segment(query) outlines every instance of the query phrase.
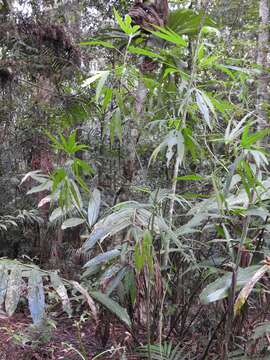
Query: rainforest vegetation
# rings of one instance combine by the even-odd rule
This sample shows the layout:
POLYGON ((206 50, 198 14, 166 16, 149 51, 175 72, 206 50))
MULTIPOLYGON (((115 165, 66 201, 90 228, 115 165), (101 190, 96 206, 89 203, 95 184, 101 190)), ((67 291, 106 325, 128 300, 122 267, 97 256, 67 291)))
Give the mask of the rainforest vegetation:
POLYGON ((0 0, 0 356, 0 360, 82 359, 151 360, 270 359, 270 179, 269 150, 270 128, 269 85, 270 75, 269 26, 269 0, 0 0))

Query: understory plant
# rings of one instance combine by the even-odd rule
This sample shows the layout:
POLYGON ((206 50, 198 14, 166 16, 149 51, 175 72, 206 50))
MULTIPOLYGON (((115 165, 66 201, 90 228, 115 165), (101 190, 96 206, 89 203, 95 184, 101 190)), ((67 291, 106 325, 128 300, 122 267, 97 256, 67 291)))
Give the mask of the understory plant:
MULTIPOLYGON (((93 90, 95 94, 92 105, 100 127, 104 147, 121 148, 119 154, 124 164, 123 176, 119 176, 119 191, 111 202, 107 203, 102 187, 94 183, 95 175, 92 165, 76 154, 92 150, 77 140, 75 131, 66 136, 49 134, 49 138, 61 161, 49 175, 38 171, 27 174, 23 181, 30 177, 39 183, 27 193, 47 192, 39 203, 39 208, 50 202, 50 222, 55 223, 64 231, 79 229, 83 241, 76 251, 82 260, 79 282, 71 282, 90 307, 94 318, 109 319, 108 312, 117 316, 137 343, 143 343, 138 351, 143 359, 185 359, 185 339, 204 330, 208 335, 203 339, 197 339, 195 352, 201 354, 200 359, 208 359, 210 346, 214 343, 224 358, 229 358, 231 351, 238 350, 244 356, 254 351, 247 346, 253 335, 243 331, 249 308, 254 315, 258 301, 267 306, 269 259, 269 212, 270 186, 268 154, 264 142, 270 130, 260 128, 255 106, 246 95, 249 81, 255 78, 257 72, 237 59, 226 58, 218 45, 221 35, 215 22, 202 13, 182 9, 171 13, 166 27, 154 26, 146 31, 133 23, 129 15, 123 19, 114 11, 119 28, 83 43, 82 46, 101 46, 115 54, 118 63, 97 71, 83 81, 81 91, 93 90), (152 65, 152 71, 144 72, 138 64, 138 57, 152 65), (167 175, 151 182, 151 171, 161 174, 163 168, 167 175), (206 312, 211 310, 213 302, 217 308, 207 321, 206 312), (98 314, 93 299, 104 306, 98 314), (144 184, 135 177, 140 168, 144 184), (125 196, 119 200, 121 191, 125 196)), ((267 333, 268 324, 263 313, 257 313, 263 324, 255 332, 267 333)), ((41 291, 39 274, 35 281, 34 288, 41 291)))

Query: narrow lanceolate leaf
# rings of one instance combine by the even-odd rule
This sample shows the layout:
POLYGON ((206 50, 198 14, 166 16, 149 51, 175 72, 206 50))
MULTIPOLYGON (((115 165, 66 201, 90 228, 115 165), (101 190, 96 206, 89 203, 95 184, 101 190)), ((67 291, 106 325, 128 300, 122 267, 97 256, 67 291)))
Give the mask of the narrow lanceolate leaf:
POLYGON ((116 276, 112 278, 110 282, 107 284, 106 291, 106 295, 110 296, 110 295, 119 285, 123 279, 126 274, 129 268, 125 267, 121 269, 116 276))
POLYGON ((49 222, 52 222, 64 216, 65 216, 66 212, 67 211, 65 211, 59 207, 55 209, 54 209, 51 215, 50 216, 49 220, 51 221, 49 222))
POLYGON ((108 251, 102 254, 101 254, 90 260, 84 265, 84 268, 88 268, 93 267, 97 265, 99 265, 105 262, 107 262, 121 254, 120 250, 116 249, 110 251, 108 251))
POLYGON ((62 230, 66 230, 64 229, 75 227, 80 225, 84 223, 85 223, 85 219, 79 218, 71 218, 63 222, 62 226, 61 227, 62 230))
POLYGON ((98 315, 96 307, 94 302, 92 298, 89 294, 87 290, 81 286, 78 282, 74 281, 71 281, 71 283, 74 287, 77 290, 81 293, 87 302, 89 306, 92 313, 93 317, 96 322, 98 322, 98 315))
POLYGON ((204 180, 204 177, 201 176, 196 174, 190 174, 192 175, 179 176, 175 179, 179 180, 192 181, 197 181, 204 180))
POLYGON ((185 151, 185 145, 184 138, 182 134, 182 132, 173 130, 168 133, 168 134, 158 147, 154 150, 151 156, 149 162, 150 166, 151 162, 156 160, 158 154, 165 148, 167 148, 166 156, 167 160, 167 167, 169 167, 171 161, 174 155, 174 148, 175 146, 177 150, 177 154, 180 160, 180 163, 182 163, 184 157, 185 151))
POLYGON ((40 170, 35 170, 37 171, 28 172, 22 179, 20 183, 20 186, 27 180, 30 178, 31 179, 33 179, 39 182, 39 183, 43 183, 44 181, 48 180, 48 177, 45 176, 47 175, 43 175, 40 170))
POLYGON ((247 283, 242 289, 237 298, 234 305, 234 315, 236 316, 240 311, 257 282, 263 277, 266 272, 270 270, 270 266, 266 264, 267 265, 262 266, 251 278, 247 283))
POLYGON ((163 57, 159 54, 157 54, 150 50, 144 48, 140 48, 132 46, 129 46, 128 49, 129 52, 133 54, 141 55, 156 59, 156 58, 163 59, 163 57))
POLYGON ((7 291, 8 277, 8 270, 4 267, 6 266, 0 266, 0 308, 3 303, 4 303, 5 299, 6 291, 7 291))
POLYGON ((268 334, 270 333, 270 322, 268 321, 258 325, 255 329, 254 332, 251 337, 252 340, 256 340, 263 337, 268 334))
MULTIPOLYGON (((200 295, 200 299, 202 303, 206 304, 217 301, 223 299, 227 297, 231 286, 232 277, 232 273, 229 272, 223 276, 207 286, 204 289, 200 295)), ((239 268, 236 286, 237 291, 243 288, 250 280, 261 267, 259 266, 251 266, 247 268, 239 268)))
POLYGON ((107 72, 105 71, 97 71, 94 75, 84 81, 81 86, 83 87, 81 88, 87 87, 93 83, 98 80, 103 76, 105 75, 103 74, 107 72))
POLYGON ((168 28, 165 28, 157 27, 158 31, 152 31, 152 35, 153 34, 158 37, 179 46, 186 46, 187 44, 187 43, 180 35, 176 33, 172 30, 168 28))
POLYGON ((97 41, 92 41, 80 42, 80 45, 85 45, 102 46, 107 48, 111 48, 114 49, 115 47, 112 43, 99 40, 97 41))
POLYGON ((44 320, 45 316, 45 299, 43 283, 41 273, 37 270, 32 270, 29 277, 28 284, 28 302, 31 315, 34 324, 37 325, 41 324, 44 320))
POLYGON ((208 127, 212 130, 212 126, 210 118, 210 114, 208 106, 204 98, 200 92, 198 91, 196 91, 196 102, 201 113, 208 127))
POLYGON ((22 279, 21 267, 15 267, 11 272, 9 276, 8 283, 7 291, 5 301, 5 308, 8 315, 8 316, 12 316, 14 313, 17 307, 20 298, 22 279))
POLYGON ((96 222, 99 214, 101 202, 101 194, 99 190, 95 188, 91 195, 88 207, 88 218, 89 226, 92 227, 96 222))
POLYGON ((55 272, 50 275, 51 283, 53 287, 61 299, 63 307, 63 309, 70 317, 72 313, 72 311, 66 288, 65 287, 61 279, 56 272, 55 272))
POLYGON ((98 103, 101 93, 105 84, 110 73, 109 71, 103 71, 103 73, 98 82, 96 90, 96 103, 98 103))
POLYGON ((100 303, 108 309, 108 310, 114 314, 123 322, 129 327, 131 327, 131 321, 127 311, 116 302, 111 299, 106 295, 100 292, 90 292, 90 295, 100 303))
POLYGON ((37 193, 47 190, 49 190, 47 191, 51 190, 52 186, 52 182, 49 180, 45 180, 47 181, 39 185, 34 187, 27 192, 27 195, 31 195, 32 194, 37 193))
POLYGON ((83 246, 84 250, 87 251, 91 250, 95 244, 99 241, 101 241, 107 237, 112 236, 128 227, 132 224, 132 216, 134 213, 134 209, 126 208, 118 211, 110 215, 96 223, 90 236, 83 246))
POLYGON ((44 206, 46 204, 51 202, 52 201, 52 197, 49 195, 45 197, 40 200, 38 204, 38 208, 40 208, 44 206))

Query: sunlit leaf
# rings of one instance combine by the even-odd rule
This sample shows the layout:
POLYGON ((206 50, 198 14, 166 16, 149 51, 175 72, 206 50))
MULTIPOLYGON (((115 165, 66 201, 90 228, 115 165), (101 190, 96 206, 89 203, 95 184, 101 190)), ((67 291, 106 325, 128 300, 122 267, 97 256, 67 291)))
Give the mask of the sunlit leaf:
POLYGON ((65 220, 62 225, 61 228, 63 230, 67 229, 68 228, 76 227, 84 223, 85 223, 85 219, 79 218, 72 218, 65 220))
POLYGON ((96 222, 99 214, 101 203, 101 194, 99 190, 98 189, 94 189, 90 196, 90 198, 88 206, 88 223, 91 228, 96 222))
POLYGON ((92 40, 94 41, 90 41, 80 42, 80 45, 85 45, 100 46, 108 48, 114 49, 115 47, 112 43, 99 40, 92 40))
POLYGON ((234 304, 234 315, 236 316, 240 311, 242 307, 245 303, 247 299, 254 287, 257 283, 264 275, 266 272, 270 270, 270 266, 266 264, 256 271, 248 281, 242 289, 238 295, 236 300, 234 304))
POLYGON ((114 249, 98 255, 94 258, 88 261, 84 266, 84 268, 89 268, 94 267, 97 265, 99 265, 105 262, 107 262, 114 258, 119 256, 121 254, 120 250, 116 249, 114 249))
POLYGON ((59 296, 62 302, 63 308, 63 309, 70 317, 72 313, 71 305, 68 297, 67 290, 58 274, 55 272, 54 272, 50 274, 50 277, 51 283, 56 292, 59 296))
POLYGON ((14 313, 16 309, 20 299, 21 293, 22 279, 22 275, 21 268, 19 267, 14 267, 16 268, 12 269, 8 279, 8 284, 5 301, 5 308, 8 315, 8 316, 12 316, 14 313))
POLYGON ((45 299, 43 283, 41 273, 37 270, 32 270, 28 282, 28 295, 27 295, 29 307, 31 315, 33 322, 35 325, 39 325, 44 321, 45 317, 45 299))
POLYGON ((75 281, 71 281, 71 282, 75 289, 79 291, 83 296, 87 302, 94 318, 97 324, 98 320, 98 314, 97 309, 94 302, 92 298, 89 294, 88 291, 77 282, 75 281))
POLYGON ((201 92, 197 91, 196 92, 196 102, 201 113, 206 123, 210 130, 212 130, 212 125, 210 117, 210 114, 208 104, 205 99, 201 92))
MULTIPOLYGON (((217 301, 223 299, 227 297, 231 286, 232 280, 232 273, 229 272, 212 283, 207 286, 202 292, 200 296, 200 299, 202 303, 206 304, 217 301)), ((236 284, 236 289, 239 290, 249 283, 251 276, 252 278, 261 267, 262 266, 251 266, 246 268, 240 268, 238 272, 238 276, 236 284)))
POLYGON ((180 180, 189 181, 187 180, 194 181, 199 181, 204 180, 204 177, 200 176, 201 175, 191 174, 193 175, 189 175, 179 176, 175 179, 180 180))
POLYGON ((5 300, 5 296, 7 291, 8 279, 8 271, 4 265, 2 266, 1 264, 0 269, 0 309, 5 300))

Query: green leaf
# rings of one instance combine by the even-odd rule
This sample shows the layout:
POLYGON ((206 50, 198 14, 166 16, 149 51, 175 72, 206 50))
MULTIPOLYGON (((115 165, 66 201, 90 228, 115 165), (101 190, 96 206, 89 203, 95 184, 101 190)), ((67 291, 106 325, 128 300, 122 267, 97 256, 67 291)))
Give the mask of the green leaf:
POLYGON ((247 120, 252 114, 253 113, 248 113, 244 118, 237 122, 235 126, 231 130, 232 124, 232 119, 230 120, 226 129, 224 138, 225 142, 225 144, 229 144, 230 142, 234 141, 243 133, 242 137, 242 141, 246 138, 248 131, 248 127, 244 125, 247 120))
POLYGON ((254 132, 256 133, 250 134, 249 133, 248 134, 250 125, 246 126, 243 132, 241 143, 241 145, 245 148, 249 149, 251 146, 251 145, 255 144, 259 141, 263 139, 267 136, 269 135, 270 131, 269 129, 265 129, 258 131, 254 132))
POLYGON ((182 133, 183 135, 185 148, 187 153, 189 152, 191 155, 193 160, 196 160, 196 145, 197 145, 193 137, 192 136, 192 130, 189 128, 184 128, 182 129, 182 133))
POLYGON ((134 271, 135 270, 131 269, 126 273, 124 280, 124 287, 125 285, 126 292, 130 294, 131 303, 134 305, 136 300, 136 281, 134 271))
POLYGON ((107 71, 97 71, 93 76, 87 79, 83 82, 81 86, 83 87, 81 88, 87 87, 101 78, 105 76, 109 72, 107 71))
POLYGON ((108 262, 113 259, 117 257, 121 254, 120 250, 116 249, 112 250, 111 250, 98 255, 92 259, 87 262, 83 267, 83 268, 87 268, 89 269, 101 264, 105 262, 108 262))
POLYGON ((175 179, 179 180, 183 180, 188 181, 188 180, 195 181, 200 181, 205 179, 205 178, 201 176, 196 174, 192 174, 192 175, 179 176, 175 179))
POLYGON ((110 73, 109 71, 103 71, 102 75, 99 79, 96 90, 96 103, 98 103, 104 86, 110 73))
POLYGON ((71 283, 74 287, 75 289, 81 293, 88 304, 91 311, 94 319, 97 324, 98 322, 98 313, 94 302, 92 298, 89 294, 88 291, 77 282, 75 281, 71 281, 71 283))
POLYGON ((121 145, 122 143, 122 135, 123 131, 122 126, 121 113, 119 108, 117 108, 113 113, 111 121, 109 125, 110 129, 110 137, 111 145, 115 144, 114 143, 114 138, 116 134, 119 141, 121 145))
POLYGON ((100 210, 101 202, 101 194, 99 190, 98 189, 94 189, 90 197, 88 208, 88 223, 91 228, 96 222, 97 221, 100 210))
POLYGON ((79 218, 72 218, 65 220, 62 225, 61 228, 63 230, 67 229, 68 228, 76 227, 84 223, 85 223, 85 219, 79 218))
POLYGON ((185 151, 185 145, 184 138, 181 131, 172 130, 165 138, 163 142, 154 150, 151 156, 149 162, 149 166, 153 160, 154 161, 155 161, 158 154, 161 151, 165 148, 167 148, 166 154, 167 162, 167 167, 170 167, 169 166, 174 154, 174 153, 173 149, 175 145, 177 150, 177 155, 178 155, 180 159, 180 163, 182 163, 184 157, 185 151))
POLYGON ((54 272, 50 274, 50 277, 51 283, 56 292, 59 296, 61 299, 63 307, 63 309, 70 317, 72 313, 71 305, 68 296, 66 288, 63 283, 61 279, 57 273, 55 272, 54 272))
POLYGON ((105 89, 104 87, 104 91, 105 95, 103 100, 102 107, 103 111, 107 110, 108 107, 111 103, 113 95, 113 90, 110 88, 106 87, 105 89))
POLYGON ((105 291, 106 295, 110 296, 110 295, 119 285, 122 281, 124 277, 127 272, 127 267, 123 267, 106 285, 106 289, 105 291))
POLYGON ((53 180, 52 188, 52 192, 55 192, 58 188, 58 187, 63 181, 67 176, 67 174, 64 168, 57 168, 52 175, 52 182, 53 180))
POLYGON ((205 16, 205 12, 201 11, 198 13, 190 9, 179 9, 174 11, 170 11, 167 24, 173 30, 178 34, 194 35, 198 34, 201 28, 202 22, 204 19, 204 26, 216 27, 216 23, 208 16, 205 16))
POLYGON ((159 59, 163 60, 164 58, 159 54, 153 52, 147 49, 143 48, 139 48, 131 45, 131 46, 128 47, 128 51, 133 54, 135 54, 149 57, 155 59, 159 59))
POLYGON ((3 303, 4 303, 7 290, 8 280, 8 271, 5 266, 2 266, 1 264, 0 269, 0 309, 3 303))
POLYGON ((143 255, 147 264, 150 275, 153 271, 153 251, 152 244, 153 240, 151 232, 148 230, 147 229, 144 233, 143 238, 143 242, 142 247, 143 251, 143 255))
POLYGON ((32 319, 34 324, 37 325, 41 325, 45 318, 45 298, 43 284, 42 277, 39 271, 34 269, 30 272, 30 274, 28 282, 28 295, 27 295, 29 307, 32 319))
MULTIPOLYGON (((200 296, 200 299, 203 304, 207 304, 223 299, 227 297, 231 286, 232 277, 232 273, 228 273, 226 274, 207 286, 202 292, 200 296)), ((236 287, 238 292, 242 288, 249 282, 251 277, 262 267, 260 266, 251 266, 246 268, 240 268, 238 274, 237 282, 236 287)))
POLYGON ((131 218, 134 211, 133 209, 127 209, 129 210, 124 209, 109 215, 105 218, 96 223, 91 234, 89 238, 85 243, 83 247, 84 247, 85 251, 89 251, 97 242, 97 241, 101 241, 108 236, 112 236, 117 233, 129 227, 132 223, 131 218))
POLYGON ((217 36, 218 37, 220 37, 221 33, 220 32, 216 27, 210 26, 203 26, 201 32, 203 34, 213 34, 217 36))
MULTIPOLYGON (((73 163, 77 165, 74 166, 76 166, 82 170, 87 174, 93 174, 93 170, 92 168, 87 162, 76 157, 73 159, 73 163)), ((79 145, 76 150, 76 152, 85 148, 85 146, 83 145, 79 145), (79 150, 78 149, 79 147, 79 150)), ((78 172, 79 174, 79 171, 78 172)))
POLYGON ((94 40, 96 41, 92 41, 80 42, 80 45, 93 45, 102 46, 108 48, 115 49, 115 47, 112 43, 99 40, 94 40))
POLYGON ((22 276, 21 267, 18 266, 11 270, 8 281, 8 285, 6 294, 5 303, 5 308, 8 315, 8 316, 12 316, 14 313, 16 309, 20 299, 21 293, 22 280, 22 276))
POLYGON ((200 111, 202 115, 205 120, 206 123, 210 130, 212 130, 212 126, 210 118, 209 107, 208 109, 208 104, 205 98, 200 91, 196 91, 196 102, 200 111))
POLYGON ((131 327, 131 321, 127 311, 116 302, 111 299, 106 295, 100 292, 96 292, 90 291, 90 295, 109 310, 109 311, 115 315, 123 322, 129 327, 131 327))
POLYGON ((135 267, 137 272, 140 273, 143 268, 145 263, 145 259, 142 252, 141 247, 139 242, 137 242, 134 249, 134 257, 135 267))
POLYGON ((52 222, 66 215, 67 211, 65 211, 61 208, 60 207, 53 210, 53 211, 51 215, 50 216, 49 221, 52 222))
POLYGON ((267 271, 269 271, 270 267, 269 265, 265 264, 259 269, 253 275, 245 285, 242 289, 238 295, 236 300, 234 304, 234 315, 236 316, 240 311, 243 305, 246 301, 251 292, 260 279, 264 276, 267 271))
POLYGON ((45 182, 37 186, 31 188, 27 193, 27 195, 29 195, 45 191, 47 191, 45 190, 50 191, 52 188, 52 181, 51 181, 47 179, 45 182))
POLYGON ((158 27, 157 26, 155 27, 159 30, 157 31, 151 31, 151 33, 157 37, 172 43, 177 45, 180 46, 187 46, 187 42, 178 34, 172 30, 168 28, 164 28, 158 27))
MULTIPOLYGON (((151 356, 152 360, 182 360, 187 359, 185 355, 186 351, 185 349, 180 348, 180 344, 174 347, 173 346, 172 342, 167 343, 167 342, 162 343, 164 344, 158 344, 150 345, 151 352, 151 356)), ((138 348, 138 354, 140 358, 147 359, 149 358, 149 350, 148 345, 145 345, 138 348)))
POLYGON ((252 333, 251 339, 256 340, 263 337, 268 334, 270 333, 270 322, 268 321, 258 325, 254 330, 253 335, 252 333))
POLYGON ((132 30, 130 26, 131 22, 131 21, 130 17, 126 17, 126 22, 122 20, 121 16, 119 14, 115 8, 113 10, 118 24, 122 30, 122 31, 128 35, 130 35, 132 34, 132 30))

